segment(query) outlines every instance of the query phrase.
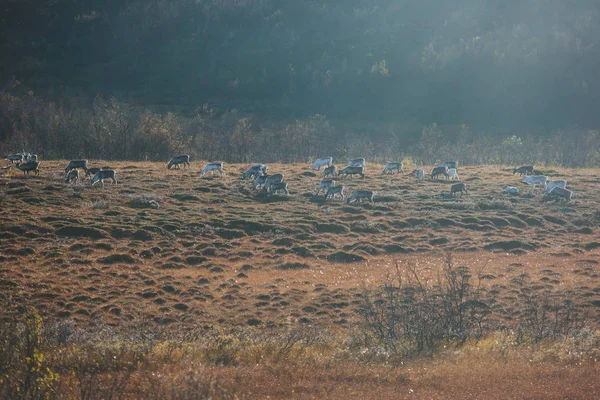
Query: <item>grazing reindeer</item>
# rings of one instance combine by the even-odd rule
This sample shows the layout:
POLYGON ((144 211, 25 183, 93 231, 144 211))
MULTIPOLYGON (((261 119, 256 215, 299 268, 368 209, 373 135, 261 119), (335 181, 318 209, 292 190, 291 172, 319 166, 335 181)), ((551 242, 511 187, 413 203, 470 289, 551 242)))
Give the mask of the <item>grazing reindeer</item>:
POLYGON ((518 188, 505 185, 503 188, 503 191, 507 193, 512 195, 516 195, 519 194, 519 190, 518 188))
POLYGON ((218 171, 222 177, 223 173, 224 175, 223 167, 223 163, 221 162, 219 163, 210 163, 206 164, 206 165, 202 171, 201 175, 203 176, 207 173, 211 171, 218 171))
POLYGON ((87 177, 91 176, 91 177, 95 176, 97 172, 101 170, 101 168, 96 168, 96 167, 94 168, 87 168, 89 169, 85 172, 85 176, 87 177))
POLYGON ((382 174, 391 173, 393 174, 393 170, 397 170, 398 174, 403 172, 403 163, 401 162, 390 162, 388 163, 387 163, 382 173, 382 174))
POLYGON ((517 173, 519 173, 521 177, 524 175, 533 175, 534 173, 534 167, 533 165, 529 165, 527 166, 523 166, 516 168, 514 168, 513 173, 513 175, 517 173))
POLYGON ((268 167, 263 164, 253 164, 247 171, 243 173, 241 178, 242 180, 255 179, 260 176, 262 175, 266 175, 267 173, 268 167))
POLYGON ((271 183, 269 187, 269 191, 270 195, 276 194, 278 192, 283 191, 285 195, 289 195, 289 193, 287 187, 287 182, 281 181, 282 182, 271 183))
POLYGON ((352 175, 359 175, 363 178, 365 177, 364 174, 364 167, 347 167, 339 171, 338 176, 344 175, 346 178, 349 174, 352 178, 352 175))
POLYGON ((184 169, 190 166, 190 165, 189 161, 190 157, 189 155, 182 155, 174 157, 169 161, 167 168, 170 169, 173 165, 177 169, 179 169, 179 165, 183 163, 184 169))
POLYGON ((321 167, 326 165, 329 166, 333 163, 333 158, 331 157, 327 157, 325 158, 319 158, 316 160, 314 162, 311 167, 314 170, 320 170, 321 167))
POLYGON ((411 176, 415 176, 417 180, 417 182, 423 182, 424 180, 424 171, 421 169, 415 169, 408 175, 411 176))
POLYGON ((284 178, 284 175, 280 173, 272 175, 266 177, 264 182, 263 189, 265 192, 269 191, 270 186, 276 183, 282 182, 284 178))
POLYGON ((93 168, 87 168, 89 169, 85 172, 85 176, 87 177, 91 177, 95 176, 98 171, 103 170, 109 170, 114 169, 109 166, 104 166, 100 168, 95 167, 93 168))
POLYGON ((331 166, 326 167, 323 174, 323 177, 329 177, 327 176, 335 177, 337 173, 337 169, 335 165, 331 165, 331 166))
POLYGON ((463 194, 463 192, 469 194, 465 183, 456 183, 451 186, 450 192, 451 196, 455 196, 456 193, 460 192, 462 198, 463 194))
POLYGON ((546 193, 551 193, 549 192, 553 190, 553 188, 558 187, 565 189, 566 189, 567 181, 565 180, 556 180, 554 181, 550 181, 546 183, 545 189, 546 193))
POLYGON ((324 180, 320 182, 320 183, 315 194, 315 196, 318 195, 322 191, 320 190, 327 191, 331 188, 334 187, 336 183, 335 180, 324 180))
POLYGON ((547 193, 545 197, 541 200, 544 202, 553 199, 557 201, 560 199, 564 199, 566 202, 571 201, 572 195, 572 191, 569 190, 561 187, 554 187, 551 191, 547 193))
POLYGON ((330 187, 327 191, 325 198, 326 199, 330 198, 335 199, 335 195, 338 194, 340 195, 342 200, 344 200, 345 196, 344 191, 345 187, 343 186, 333 186, 335 187, 330 187))
POLYGON ((262 176, 258 176, 254 179, 253 186, 256 190, 257 189, 262 186, 264 186, 266 180, 268 176, 269 175, 260 175, 262 176))
POLYGON ((78 169, 71 169, 67 174, 65 183, 68 183, 72 181, 73 180, 79 181, 80 178, 78 169))
POLYGON ((22 152, 17 154, 10 154, 5 157, 6 160, 8 160, 13 164, 17 162, 18 163, 22 162, 23 158, 22 152))
POLYGON ((24 172, 24 176, 25 175, 29 176, 29 172, 34 171, 36 175, 39 175, 39 168, 40 162, 35 161, 37 162, 19 163, 16 164, 16 168, 24 172))
POLYGON ((444 166, 439 166, 441 167, 435 167, 432 169, 431 176, 431 180, 436 179, 440 175, 444 175, 447 180, 448 178, 448 167, 444 166))
POLYGON ((11 162, 11 164, 17 163, 21 163, 24 161, 25 163, 38 161, 37 160, 37 155, 32 156, 31 154, 23 151, 20 153, 10 154, 4 158, 11 162))
POLYGON ((349 204, 355 201, 361 202, 363 198, 364 199, 368 200, 372 203, 374 203, 374 191, 357 190, 352 193, 352 195, 348 198, 347 203, 349 204))
POLYGON ((113 183, 113 184, 117 184, 116 176, 116 172, 114 170, 110 169, 100 169, 94 176, 91 181, 91 185, 93 185, 97 182, 100 181, 103 185, 104 183, 104 179, 111 179, 113 183))
POLYGON ((88 167, 88 160, 71 160, 65 169, 65 174, 68 174, 72 169, 81 168, 85 171, 87 172, 88 167))

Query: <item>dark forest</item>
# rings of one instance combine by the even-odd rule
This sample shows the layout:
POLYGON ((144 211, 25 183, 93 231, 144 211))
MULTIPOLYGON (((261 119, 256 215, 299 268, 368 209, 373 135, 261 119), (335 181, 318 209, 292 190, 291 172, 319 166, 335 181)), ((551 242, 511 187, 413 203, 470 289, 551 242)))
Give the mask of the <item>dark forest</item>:
POLYGON ((162 160, 180 151, 196 157, 229 161, 304 161, 317 156, 351 157, 362 156, 377 160, 411 158, 422 164, 445 158, 459 158, 464 163, 502 163, 533 162, 572 166, 600 165, 598 108, 600 89, 600 3, 590 0, 462 1, 349 0, 345 1, 231 0, 126 0, 117 2, 70 0, 3 0, 0 15, 0 152, 31 150, 48 159, 77 157, 162 160))

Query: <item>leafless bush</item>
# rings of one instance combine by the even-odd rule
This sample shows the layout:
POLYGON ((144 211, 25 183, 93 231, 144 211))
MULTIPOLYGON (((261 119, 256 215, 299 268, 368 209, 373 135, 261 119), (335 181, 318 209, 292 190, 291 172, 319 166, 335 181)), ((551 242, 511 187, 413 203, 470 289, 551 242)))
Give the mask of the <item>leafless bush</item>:
POLYGON ((526 280, 520 280, 518 298, 522 302, 523 308, 516 327, 517 337, 519 342, 531 340, 538 342, 545 339, 565 338, 572 333, 581 331, 585 326, 587 318, 587 310, 578 305, 571 300, 573 293, 557 293, 544 286, 532 284, 526 280))
POLYGON ((451 255, 447 255, 443 268, 434 281, 427 281, 412 265, 402 268, 397 263, 395 274, 388 276, 380 290, 373 292, 365 291, 361 313, 364 319, 364 337, 369 346, 381 347, 395 354, 409 354, 426 350, 435 350, 442 344, 448 342, 462 343, 470 338, 479 339, 489 328, 492 298, 484 298, 484 293, 479 286, 479 281, 473 284, 471 275, 467 267, 455 267, 451 255))

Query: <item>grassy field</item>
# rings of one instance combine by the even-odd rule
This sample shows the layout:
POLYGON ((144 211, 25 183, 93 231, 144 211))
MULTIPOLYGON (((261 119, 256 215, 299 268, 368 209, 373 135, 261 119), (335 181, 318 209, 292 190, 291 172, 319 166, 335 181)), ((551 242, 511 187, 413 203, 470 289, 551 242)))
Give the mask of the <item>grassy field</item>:
MULTIPOLYGON (((145 397, 149 379, 141 371, 161 373, 154 386, 167 389, 163 382, 183 382, 190 373, 190 364, 197 360, 201 390, 181 397, 357 398, 593 398, 599 391, 597 354, 576 344, 552 343, 523 348, 502 347, 498 332, 484 340, 430 356, 402 361, 337 354, 341 348, 349 349, 363 318, 359 313, 365 290, 376 290, 397 266, 412 268, 426 281, 436 280, 448 251, 453 253, 454 264, 468 267, 488 293, 494 293, 502 326, 509 330, 523 315, 515 294, 522 287, 558 294, 586 310, 586 326, 594 333, 600 316, 600 170, 541 168, 551 179, 566 179, 575 196, 570 203, 541 202, 541 188, 535 195, 505 166, 460 167, 460 175, 471 193, 459 199, 448 196, 451 182, 426 180, 420 184, 407 175, 381 175, 382 165, 368 165, 366 177, 340 179, 348 195, 355 189, 375 190, 375 204, 349 204, 313 196, 320 180, 320 171, 311 171, 308 165, 269 164, 269 173, 284 173, 291 195, 266 197, 239 178, 248 165, 225 164, 226 176, 200 176, 201 162, 192 163, 192 169, 167 171, 165 163, 91 161, 91 166, 111 165, 117 172, 118 184, 90 185, 89 178, 78 183, 64 184, 65 161, 42 161, 40 177, 24 177, 20 171, 3 169, 0 174, 0 288, 6 301, 5 319, 13 318, 17 311, 32 307, 49 323, 67 322, 88 331, 107 329, 117 335, 137 325, 154 332, 194 332, 198 329, 250 329, 258 335, 276 330, 278 339, 265 339, 285 348, 285 333, 318 329, 312 341, 305 334, 291 346, 298 356, 256 358, 245 349, 236 349, 235 362, 216 362, 194 347, 213 348, 198 344, 177 351, 169 362, 159 357, 156 348, 149 351, 152 367, 132 373, 123 397, 145 397), (501 192, 504 184, 520 187, 521 194, 514 197, 501 192)), ((156 390, 158 398, 169 398, 173 392, 156 390)), ((62 378, 63 395, 72 382, 62 378)), ((73 387, 82 388, 81 379, 73 387)))

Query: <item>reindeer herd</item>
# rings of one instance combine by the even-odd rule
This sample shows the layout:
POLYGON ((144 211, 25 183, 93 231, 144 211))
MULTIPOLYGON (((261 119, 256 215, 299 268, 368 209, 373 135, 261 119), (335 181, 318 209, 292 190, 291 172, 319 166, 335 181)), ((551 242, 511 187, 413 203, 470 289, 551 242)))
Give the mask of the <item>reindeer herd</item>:
MULTIPOLYGON (((335 199, 336 195, 350 203, 365 200, 374 203, 374 192, 366 190, 356 190, 346 199, 345 189, 343 185, 337 185, 335 178, 341 179, 357 175, 364 179, 366 168, 366 160, 362 158, 350 160, 345 167, 339 170, 333 163, 333 157, 317 158, 310 167, 314 170, 320 170, 324 167, 321 181, 318 185, 315 195, 323 194, 325 199, 335 199)), ((543 175, 535 175, 534 165, 527 165, 513 169, 513 175, 520 174, 522 182, 530 185, 532 195, 537 185, 542 186, 545 194, 541 201, 556 200, 570 201, 572 197, 572 191, 566 189, 567 181, 561 180, 549 181, 548 177, 543 175)), ((289 195, 288 183, 284 181, 284 175, 280 173, 269 175, 267 166, 263 164, 253 164, 242 174, 241 179, 245 181, 252 180, 254 188, 260 190, 268 195, 280 194, 289 195)), ((82 179, 78 169, 85 171, 85 177, 91 177, 91 186, 98 182, 103 184, 106 179, 110 180, 113 184, 117 184, 116 174, 115 170, 107 166, 99 168, 88 168, 88 160, 71 160, 65 169, 65 182, 69 183, 82 179)), ((454 180, 459 181, 450 187, 450 196, 469 194, 466 183, 460 181, 457 161, 447 161, 433 168, 429 175, 431 180, 435 180, 442 176, 447 180, 454 180)), ((24 152, 9 155, 5 158, 12 163, 8 168, 14 166, 28 176, 31 171, 38 175, 40 162, 36 155, 24 152)), ((189 155, 182 155, 171 158, 166 168, 184 169, 191 167, 189 155)), ((210 172, 216 172, 223 176, 223 162, 207 163, 200 174, 203 176, 210 172)), ((381 174, 404 173, 402 162, 388 162, 381 174)), ((416 177, 417 182, 424 182, 426 172, 422 169, 414 169, 408 176, 416 177)), ((504 185, 503 192, 512 195, 519 195, 519 189, 515 187, 504 185)))
MULTIPOLYGON (((323 194, 326 199, 335 199, 336 194, 343 200, 345 199, 344 186, 338 186, 335 177, 340 179, 357 175, 365 179, 366 162, 364 158, 350 160, 346 166, 339 170, 333 163, 333 157, 317 158, 310 167, 314 170, 320 170, 324 167, 321 181, 318 185, 314 196, 323 194)), ((544 185, 545 195, 543 201, 563 199, 570 202, 573 193, 566 189, 566 180, 548 181, 547 176, 534 175, 534 166, 521 166, 513 170, 513 174, 520 173, 523 183, 532 185, 532 195, 536 185, 544 185)), ((276 193, 275 187, 285 186, 284 194, 288 194, 287 183, 283 182, 284 174, 267 175, 268 167, 263 164, 255 164, 242 174, 242 180, 254 179, 254 188, 260 188, 270 195, 276 193), (272 185, 270 179, 274 182, 277 186, 272 185)), ((460 181, 458 170, 458 161, 447 161, 433 168, 429 175, 432 181, 442 176, 446 180, 459 181, 450 187, 450 196, 469 194, 466 183, 460 181)), ((356 190, 347 198, 348 203, 365 200, 374 202, 374 192, 365 190, 356 190)), ((388 162, 381 174, 403 173, 403 162, 388 162)), ((408 175, 416 178, 417 182, 424 182, 426 172, 422 169, 415 169, 408 175)), ((518 188, 504 185, 503 192, 512 195, 520 194, 518 188)))

